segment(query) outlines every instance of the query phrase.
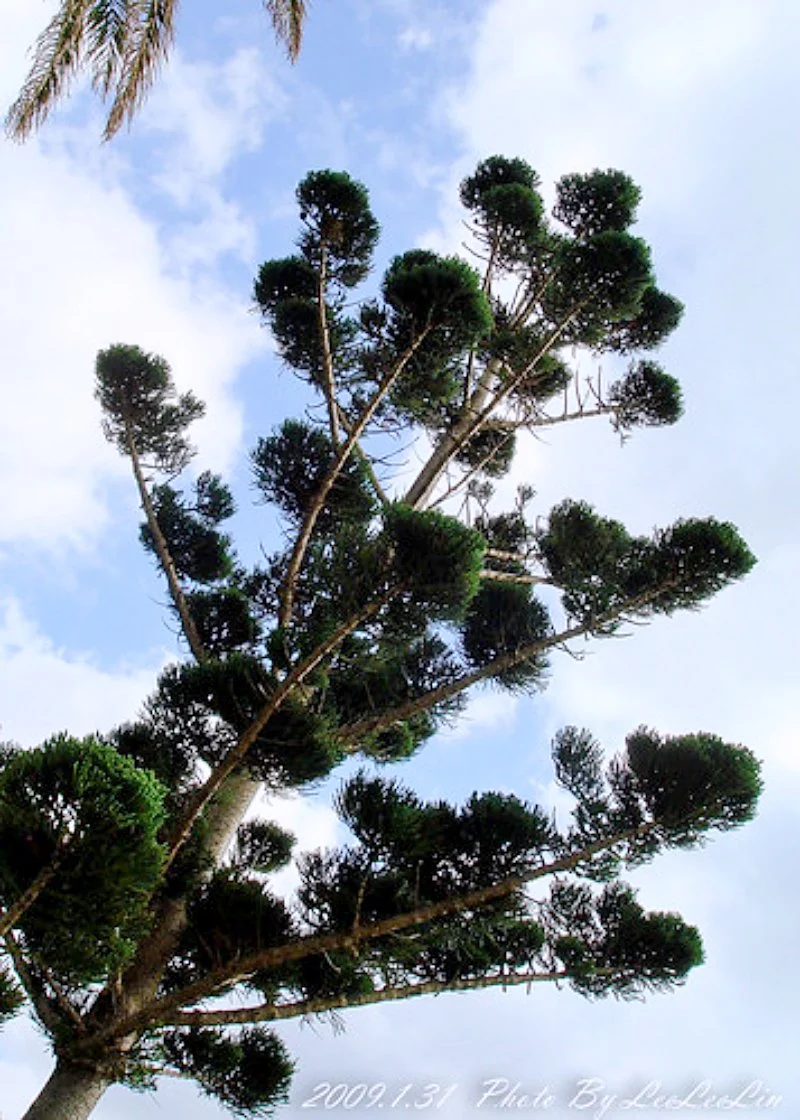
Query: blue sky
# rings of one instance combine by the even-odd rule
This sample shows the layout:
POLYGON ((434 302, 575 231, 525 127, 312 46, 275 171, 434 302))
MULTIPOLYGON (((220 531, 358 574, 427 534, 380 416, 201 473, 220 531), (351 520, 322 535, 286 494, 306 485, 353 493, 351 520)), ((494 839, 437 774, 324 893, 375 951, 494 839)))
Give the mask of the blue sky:
MULTIPOLYGON (((131 131, 101 146, 102 110, 84 89, 27 146, 0 145, 0 327, 4 403, 0 416, 0 722, 2 736, 32 745, 54 731, 104 729, 132 715, 176 646, 161 610, 165 595, 138 544, 135 498, 125 466, 102 440, 91 386, 94 355, 110 342, 131 342, 168 357, 178 381, 207 400, 208 416, 197 429, 198 464, 231 477, 241 506, 236 524, 246 553, 273 531, 265 509, 251 506, 245 450, 303 402, 250 309, 252 276, 261 260, 289 252, 295 235, 294 186, 313 167, 345 168, 366 183, 384 230, 379 262, 414 244, 457 252, 462 234, 455 187, 480 158, 496 153, 527 158, 548 185, 567 172, 619 166, 643 186, 639 232, 651 242, 660 283, 687 303, 686 318, 661 355, 684 389, 687 415, 673 429, 640 432, 623 447, 603 420, 563 429, 521 449, 514 479, 536 485, 538 513, 565 496, 584 498, 641 532, 683 516, 714 515, 737 524, 760 561, 752 575, 698 613, 659 621, 626 639, 597 645, 583 661, 556 657, 548 690, 525 702, 487 690, 476 697, 464 726, 437 739, 402 772, 424 795, 460 798, 476 788, 502 788, 560 806, 547 762, 549 737, 565 722, 587 725, 612 750, 641 722, 669 733, 705 729, 750 746, 764 762, 767 787, 758 821, 698 852, 663 859, 635 877, 647 906, 678 910, 702 928, 708 960, 679 992, 640 1003, 586 1003, 567 991, 493 992, 353 1011, 340 1035, 325 1023, 285 1028, 300 1065, 288 1116, 308 1114, 301 1104, 320 1081, 458 1084, 440 1115, 471 1115, 484 1078, 553 1090, 549 1116, 596 1115, 600 1106, 574 1096, 580 1079, 600 1078, 607 1094, 631 1095, 653 1080, 678 1095, 702 1080, 731 1095, 753 1080, 783 1098, 783 1116, 800 1104, 800 1081, 792 1046, 798 990, 795 968, 798 763, 797 737, 798 527, 796 424, 800 410, 796 207, 800 10, 784 0, 606 0, 438 0, 314 0, 300 62, 290 69, 256 0, 230 0, 224 7, 197 0, 181 13, 176 55, 131 131)), ((0 1035, 0 1115, 9 1120, 29 1102, 51 1062, 39 1038, 21 1022, 0 1035)), ((99 1120, 223 1116, 188 1085, 169 1083, 153 1098, 112 1090, 96 1111, 99 1120)), ((44 6, 5 0, 0 17, 0 100, 7 105, 23 78, 26 50, 48 17, 44 6)), ((322 798, 310 803, 282 802, 272 809, 313 845, 332 842, 336 826, 322 798)), ((620 1098, 605 1113, 622 1115, 620 1098)))

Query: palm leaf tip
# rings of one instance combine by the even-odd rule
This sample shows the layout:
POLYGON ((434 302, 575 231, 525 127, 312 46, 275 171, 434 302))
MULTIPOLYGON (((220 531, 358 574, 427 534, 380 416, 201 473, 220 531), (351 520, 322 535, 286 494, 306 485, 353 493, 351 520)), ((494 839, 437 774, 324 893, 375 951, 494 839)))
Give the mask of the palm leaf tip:
POLYGON ((126 121, 130 121, 143 102, 169 52, 173 39, 178 0, 62 0, 60 9, 36 42, 32 67, 19 95, 5 118, 5 129, 11 139, 23 141, 41 125, 57 102, 67 91, 70 82, 81 68, 89 68, 94 89, 104 98, 113 93, 113 101, 104 134, 104 140, 110 139, 126 121))
POLYGON ((272 21, 274 32, 279 43, 284 46, 291 61, 296 61, 302 44, 302 38, 308 7, 308 0, 264 0, 265 7, 272 21))
POLYGON ((130 123, 143 103, 161 68, 167 60, 174 37, 178 0, 140 0, 139 4, 131 4, 124 33, 122 58, 118 70, 117 84, 103 136, 104 141, 110 140, 125 122, 130 123))
POLYGON ((62 6, 38 38, 33 48, 33 62, 19 95, 8 111, 4 124, 7 135, 14 140, 22 142, 43 123, 58 100, 65 92, 83 62, 88 0, 63 0, 62 6))

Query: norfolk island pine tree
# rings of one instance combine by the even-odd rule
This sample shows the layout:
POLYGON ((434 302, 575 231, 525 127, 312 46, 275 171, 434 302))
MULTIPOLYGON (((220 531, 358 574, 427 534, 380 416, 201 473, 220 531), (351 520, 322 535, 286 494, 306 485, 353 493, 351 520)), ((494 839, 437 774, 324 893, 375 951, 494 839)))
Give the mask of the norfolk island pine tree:
POLYGON ((25 1118, 71 1120, 88 1116, 108 1085, 151 1086, 161 1070, 184 1074, 238 1115, 266 1115, 285 1099, 293 1064, 271 1026, 277 1021, 435 993, 559 980, 590 996, 670 990, 703 958, 699 932, 673 913, 646 913, 619 874, 672 847, 690 846, 752 818, 760 790, 759 765, 750 751, 703 732, 668 738, 639 727, 610 765, 589 731, 566 727, 551 744, 557 780, 575 799, 571 823, 559 829, 544 811, 508 794, 476 793, 462 806, 424 802, 390 770, 456 717, 471 688, 483 682, 526 694, 541 688, 550 656, 656 615, 698 607, 755 563, 734 527, 713 518, 683 520, 643 538, 579 500, 565 500, 531 526, 528 490, 505 512, 492 503, 492 481, 510 469, 518 432, 604 414, 618 432, 674 422, 682 412, 678 383, 648 357, 680 319, 680 303, 656 287, 648 246, 629 232, 639 195, 634 183, 616 170, 561 179, 552 221, 546 219, 535 174, 523 160, 492 157, 460 187, 482 267, 415 249, 392 260, 375 299, 357 300, 379 234, 364 188, 343 173, 313 172, 297 188, 302 227, 295 254, 260 267, 254 295, 286 365, 316 393, 320 407, 259 440, 250 460, 260 497, 277 511, 287 544, 255 569, 241 564, 224 529, 234 503, 222 479, 205 472, 180 489, 174 484, 193 456, 186 429, 203 411, 193 394, 176 394, 167 361, 131 345, 114 345, 97 355, 97 391, 106 437, 129 459, 145 519, 140 534, 167 584, 172 611, 188 648, 186 661, 167 667, 137 719, 102 736, 53 738, 35 751, 4 748, 0 778, 0 926, 4 959, 0 995, 7 1016, 24 1003, 51 1039, 57 1067, 25 1118), (353 841, 337 850, 295 856, 300 885, 294 901, 270 892, 271 875, 293 858, 293 838, 269 820, 243 820, 258 789, 304 789, 353 755, 367 760, 334 797, 353 841), (628 367, 611 387, 560 406, 575 375, 568 357, 576 347, 622 355, 628 367), (431 452, 414 481, 397 496, 373 448, 390 434, 428 436, 431 452))

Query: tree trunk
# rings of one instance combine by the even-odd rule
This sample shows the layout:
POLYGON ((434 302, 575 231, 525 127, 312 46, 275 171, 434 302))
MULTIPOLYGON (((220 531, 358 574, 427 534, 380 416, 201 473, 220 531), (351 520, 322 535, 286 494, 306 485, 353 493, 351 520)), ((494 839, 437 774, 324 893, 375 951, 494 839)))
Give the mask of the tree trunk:
MULTIPOLYGON (((87 1120, 113 1079, 89 1068, 59 1061, 50 1078, 21 1120, 87 1120)), ((133 978, 134 1006, 153 996, 166 960, 170 956, 185 919, 185 907, 182 900, 171 900, 166 908, 167 922, 149 938, 149 952, 141 953, 137 972, 133 978)), ((237 772, 230 778, 225 792, 212 813, 208 849, 217 864, 261 785, 244 772, 237 772)))
POLYGON ((106 1076, 88 1068, 71 1066, 59 1060, 51 1076, 21 1120, 86 1120, 112 1081, 106 1076))

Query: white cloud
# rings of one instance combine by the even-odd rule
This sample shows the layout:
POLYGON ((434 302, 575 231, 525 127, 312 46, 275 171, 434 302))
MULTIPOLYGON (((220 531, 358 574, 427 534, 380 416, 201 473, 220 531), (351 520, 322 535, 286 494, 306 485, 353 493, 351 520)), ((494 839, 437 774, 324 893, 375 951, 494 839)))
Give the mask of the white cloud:
POLYGON ((137 126, 146 134, 165 136, 166 142, 159 149, 161 167, 153 181, 182 207, 193 201, 201 201, 210 184, 214 187, 234 160, 244 153, 256 151, 262 144, 267 126, 286 110, 287 97, 267 68, 262 54, 254 48, 243 48, 221 63, 189 62, 176 50, 168 69, 149 100, 137 126))
MULTIPOLYGON (((57 731, 67 730, 77 736, 105 730, 134 716, 168 657, 163 653, 151 656, 149 665, 101 669, 89 656, 61 650, 48 639, 12 598, 0 604, 0 741, 13 740, 24 746, 35 746, 57 731)), ((30 1025, 21 1017, 3 1031, 3 1056, 0 1060, 0 1073, 4 1086, 2 1114, 18 1115, 31 1100, 51 1070, 51 1060, 30 1025)), ((330 847, 340 839, 338 818, 329 807, 294 795, 269 798, 260 794, 253 809, 296 834, 298 851, 330 847)), ((96 1112, 98 1118, 147 1116, 153 1102, 130 1096, 129 1091, 117 1089, 110 1092, 96 1112)), ((167 1083, 158 1095, 162 1105, 174 1097, 177 1107, 196 1094, 185 1085, 180 1089, 167 1083)), ((291 868, 276 875, 272 882, 277 893, 291 892, 297 885, 297 873, 291 868)), ((192 1116, 219 1116, 214 1105, 192 1103, 192 1116)))
POLYGON ((35 147, 5 150, 0 157, 0 232, 9 262, 0 281, 0 327, 6 340, 4 406, 0 423, 0 527, 5 540, 29 540, 51 547, 96 536, 107 514, 98 498, 101 480, 123 470, 99 433, 99 416, 91 393, 96 350, 117 341, 132 342, 168 357, 180 386, 191 385, 209 404, 215 423, 202 430, 204 450, 217 467, 228 461, 237 445, 241 424, 238 407, 229 399, 228 388, 240 365, 264 346, 243 305, 210 284, 171 277, 152 223, 145 219, 121 188, 96 182, 80 168, 35 147))
POLYGON ((452 725, 445 728, 438 736, 444 741, 453 742, 491 729, 493 733, 509 732, 514 726, 518 711, 519 698, 497 689, 488 688, 476 692, 470 698, 465 710, 457 716, 452 725))
MULTIPOLYGON (((587 1004, 553 989, 454 997, 353 1012, 344 1038, 289 1026, 285 1030, 302 1063, 294 1100, 320 1080, 457 1080, 465 1091, 441 1115, 463 1115, 475 1081, 489 1075, 541 1082, 596 1075, 623 1082, 641 1075, 668 1078, 678 1089, 695 1073, 720 1079, 723 1090, 750 1072, 787 1096, 798 1087, 784 1056, 797 1001, 786 968, 797 918, 793 889, 797 727, 794 637, 797 631, 794 429, 798 412, 795 340, 794 155, 787 140, 786 107, 795 103, 799 11, 776 0, 709 0, 708 4, 607 0, 600 22, 596 3, 498 0, 479 6, 470 71, 445 100, 464 153, 449 188, 483 156, 499 151, 528 157, 547 183, 564 172, 614 164, 629 170, 646 189, 641 222, 664 284, 688 302, 687 321, 668 349, 665 363, 687 386, 688 416, 675 430, 640 434, 621 452, 604 423, 550 433, 546 444, 522 451, 522 476, 539 488, 542 509, 566 494, 588 498, 641 532, 685 513, 714 513, 737 522, 761 559, 754 575, 697 615, 659 620, 627 641, 599 643, 582 664, 556 657, 550 686, 529 713, 538 740, 567 720, 590 726, 610 751, 638 721, 672 732, 704 728, 746 743, 767 760, 768 790, 759 820, 701 852, 656 863, 640 881, 647 905, 681 909, 702 927, 709 960, 676 995, 639 1004, 587 1004)), ((225 385, 257 341, 242 342, 241 310, 188 270, 248 250, 249 227, 216 182, 232 164, 226 143, 217 156, 188 125, 183 156, 213 191, 183 183, 173 198, 197 209, 187 230, 170 234, 169 250, 123 188, 126 169, 99 156, 88 174, 67 156, 34 148, 2 154, 2 209, 34 203, 0 307, 14 306, 30 348, 17 348, 6 368, 20 371, 9 392, 20 434, 9 424, 0 448, 12 440, 0 491, 12 512, 0 522, 33 539, 63 541, 71 525, 93 534, 104 511, 96 482, 120 469, 96 437, 96 417, 75 411, 89 397, 88 374, 96 343, 94 307, 116 328, 144 327, 143 345, 166 352, 188 384, 197 377, 219 393, 213 408, 221 459, 231 443, 237 417, 224 411, 225 385), (7 190, 11 157, 32 162, 7 190), (13 465, 26 485, 6 485, 13 465), (119 311, 120 295, 142 314, 119 311), (12 305, 20 275, 25 298, 12 305)), ((99 723, 97 700, 109 688, 127 715, 134 689, 85 660, 60 655, 23 619, 6 616, 6 664, 26 669, 20 687, 46 668, 55 682, 86 680, 95 694, 85 719, 99 723)), ((350 117, 306 91, 306 122, 295 140, 307 162, 341 164, 350 117)), ((221 1114, 186 1086, 165 1085, 156 1101, 112 1092, 97 1116, 151 1116, 158 1107, 196 1116, 221 1114)), ((275 812, 293 814, 311 847, 335 834, 332 816, 285 802, 275 812)), ((228 118, 209 105, 209 72, 183 74, 219 134, 228 118)), ((506 713, 502 696, 476 699, 477 727, 506 713)), ((461 237, 450 201, 436 235, 449 252, 461 237)), ((252 150, 245 66, 239 150, 252 150)), ((170 125, 169 142, 177 144, 191 109, 170 125)), ((515 735, 529 710, 518 705, 508 730, 515 735)), ((466 753, 454 742, 450 784, 466 753)), ((28 1035, 12 1080, 25 1077, 28 1035)), ((558 790, 540 785, 542 798, 558 803, 558 790)), ((37 701, 29 696, 19 704, 20 720, 37 701)), ((67 703, 71 685, 57 684, 67 703)))
MULTIPOLYGON (((254 244, 253 224, 225 194, 222 179, 235 159, 258 146, 269 118, 264 106, 278 106, 281 98, 254 51, 242 50, 218 68, 177 62, 163 77, 168 96, 157 93, 137 127, 137 138, 159 130, 170 139, 162 151, 160 183, 173 186, 171 232, 167 237, 143 176, 132 171, 123 146, 99 146, 99 113, 89 130, 51 121, 42 135, 21 146, 0 146, 0 231, 5 265, 0 282, 0 331, 4 339, 4 397, 0 425, 0 542, 30 544, 53 551, 65 544, 85 547, 98 538, 109 518, 103 485, 126 469, 103 440, 91 387, 96 350, 115 342, 131 342, 168 358, 180 388, 191 386, 207 403, 210 419, 196 426, 205 466, 225 471, 238 448, 242 427, 241 409, 229 392, 242 365, 266 348, 267 342, 248 313, 247 274, 235 296, 216 268, 227 253, 250 266, 254 244)), ((22 3, 11 5, 12 31, 0 48, 3 94, 9 100, 21 78, 19 59, 35 31, 18 16, 22 3)))
MULTIPOLYGON (((496 152, 528 153, 546 177, 617 161, 637 174, 644 163, 667 174, 675 157, 684 171, 685 157, 705 126, 719 122, 718 107, 733 82, 750 68, 768 34, 775 7, 746 0, 731 3, 715 0, 699 9, 690 3, 672 4, 659 0, 642 7, 615 0, 604 5, 605 23, 595 30, 596 5, 584 1, 558 7, 534 0, 502 0, 486 8, 476 36, 472 69, 466 81, 450 92, 448 103, 451 115, 471 150, 483 156, 496 152), (694 127, 688 132, 675 126, 683 115, 690 116, 694 127)), ((664 180, 674 201, 683 184, 664 180)), ((696 168, 701 175, 709 162, 700 160, 696 168)))
POLYGON ((24 613, 18 602, 10 598, 0 605, 0 738, 17 742, 24 746, 35 746, 54 733, 65 730, 78 736, 106 730, 133 717, 154 683, 157 672, 167 660, 164 652, 151 656, 150 663, 143 666, 123 666, 113 670, 101 668, 87 655, 59 650, 24 613))
POLYGON ((536 486, 535 513, 544 513, 564 496, 585 498, 640 533, 683 516, 716 516, 736 523, 761 562, 741 586, 725 592, 699 615, 658 620, 626 641, 596 643, 587 661, 577 664, 556 656, 549 690, 538 703, 551 731, 564 720, 583 723, 615 739, 642 720, 672 732, 704 727, 745 741, 780 766, 794 758, 795 692, 792 643, 800 621, 793 571, 798 550, 797 501, 789 459, 798 405, 795 344, 780 326, 792 320, 798 293, 788 246, 796 241, 795 228, 784 220, 795 205, 782 185, 794 182, 797 162, 777 127, 794 69, 791 46, 800 32, 800 12, 751 0, 729 2, 632 5, 612 0, 601 11, 589 1, 558 6, 526 0, 500 0, 486 8, 477 27, 472 68, 443 98, 465 153, 442 200, 441 221, 428 240, 451 248, 461 237, 453 184, 479 159, 496 152, 526 157, 542 174, 544 189, 563 173, 599 166, 621 166, 644 186, 640 230, 653 244, 656 270, 663 284, 687 302, 687 318, 664 351, 663 361, 685 386, 687 414, 674 429, 636 433, 622 450, 603 420, 549 430, 542 442, 522 442, 514 478, 536 486), (765 195, 764 168, 774 187, 765 195))
MULTIPOLYGON (((779 1055, 794 1012, 797 990, 778 964, 787 953, 785 930, 797 928, 796 901, 784 882, 797 860, 790 822, 797 788, 796 557, 800 546, 792 453, 798 404, 796 344, 791 333, 797 299, 792 189, 797 173, 796 153, 785 144, 785 107, 796 99, 795 54, 800 18, 794 7, 750 2, 696 4, 608 2, 601 22, 596 3, 552 4, 537 0, 500 0, 483 8, 475 32, 471 69, 443 98, 464 153, 442 193, 440 221, 424 242, 450 252, 463 238, 454 187, 479 159, 495 153, 525 156, 541 173, 546 190, 563 173, 600 166, 625 168, 644 186, 641 233, 653 242, 658 276, 689 305, 686 321, 665 353, 665 364, 685 385, 688 415, 674 430, 638 433, 622 451, 603 421, 555 431, 520 451, 519 479, 537 486, 539 512, 566 495, 587 498, 640 533, 684 515, 715 515, 736 522, 761 561, 752 575, 696 614, 656 620, 626 640, 599 642, 581 663, 555 654, 548 692, 517 709, 517 729, 529 718, 540 740, 568 721, 590 727, 610 753, 621 748, 624 734, 643 721, 669 734, 704 729, 749 746, 765 761, 766 791, 758 820, 703 850, 661 859, 638 878, 646 906, 679 910, 702 929, 709 959, 680 992, 639 1005, 583 1004, 567 993, 548 990, 469 998, 468 1009, 456 997, 429 1002, 422 1013, 409 1006, 351 1016, 350 1038, 306 1050, 317 1079, 393 1069, 395 1036, 415 1040, 424 1013, 425 1039, 437 1038, 435 1052, 421 1041, 407 1057, 407 1074, 442 1081, 502 1075, 535 1083, 592 1075, 624 1083, 643 1075, 666 1078, 678 1089, 694 1076, 716 1078, 721 1092, 752 1076, 771 1080, 771 1089, 796 1100, 797 1080, 779 1055), (369 1045, 370 1064, 359 1058, 369 1045)), ((569 800, 553 784, 537 782, 533 793, 561 815, 569 800)))
POLYGON ((430 29, 422 26, 410 25, 402 30, 397 37, 398 46, 404 51, 427 51, 431 49, 434 43, 434 38, 430 29))

